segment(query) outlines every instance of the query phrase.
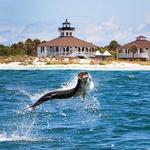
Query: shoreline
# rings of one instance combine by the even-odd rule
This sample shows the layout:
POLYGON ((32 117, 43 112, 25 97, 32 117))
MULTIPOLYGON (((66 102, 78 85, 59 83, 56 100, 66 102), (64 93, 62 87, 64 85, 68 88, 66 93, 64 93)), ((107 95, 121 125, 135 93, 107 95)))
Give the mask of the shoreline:
POLYGON ((26 65, 22 65, 21 62, 12 62, 14 63, 10 63, 6 64, 7 63, 1 64, 0 62, 0 70, 88 70, 90 71, 95 70, 100 71, 98 70, 111 71, 150 71, 150 65, 142 65, 133 63, 123 62, 113 62, 109 64, 102 65, 98 65, 82 64, 55 64, 47 65, 43 63, 35 63, 31 65, 30 64, 26 65))

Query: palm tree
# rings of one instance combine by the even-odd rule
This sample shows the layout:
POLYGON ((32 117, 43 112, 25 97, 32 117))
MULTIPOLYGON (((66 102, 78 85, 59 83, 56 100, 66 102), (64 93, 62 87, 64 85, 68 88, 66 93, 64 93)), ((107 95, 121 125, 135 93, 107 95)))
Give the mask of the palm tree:
POLYGON ((134 56, 138 49, 136 45, 132 45, 130 48, 130 52, 134 53, 133 54, 133 58, 134 60, 134 56))

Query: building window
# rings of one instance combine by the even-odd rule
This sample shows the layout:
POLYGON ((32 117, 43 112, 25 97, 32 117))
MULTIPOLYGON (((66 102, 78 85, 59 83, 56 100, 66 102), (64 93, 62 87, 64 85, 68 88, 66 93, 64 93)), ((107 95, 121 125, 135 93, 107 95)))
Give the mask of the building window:
POLYGON ((84 52, 84 46, 82 49, 82 52, 84 52))
POLYGON ((70 32, 70 36, 72 36, 72 32, 70 32))
POLYGON ((68 32, 66 32, 66 36, 68 36, 68 32))
POLYGON ((79 52, 81 51, 80 48, 81 47, 78 48, 79 52))
POLYGON ((44 47, 41 47, 41 53, 44 52, 44 47))
POLYGON ((128 53, 128 49, 125 49, 125 53, 128 53))
POLYGON ((144 53, 144 52, 142 48, 140 48, 140 53, 144 53))
POLYGON ((69 52, 69 47, 67 47, 66 50, 66 52, 69 52))
POLYGON ((58 53, 59 52, 59 48, 57 46, 56 48, 56 52, 58 53))

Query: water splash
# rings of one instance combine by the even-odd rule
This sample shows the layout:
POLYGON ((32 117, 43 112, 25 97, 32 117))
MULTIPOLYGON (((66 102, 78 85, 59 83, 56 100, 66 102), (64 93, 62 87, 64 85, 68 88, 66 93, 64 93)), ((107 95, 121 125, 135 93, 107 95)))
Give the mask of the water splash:
POLYGON ((89 89, 92 90, 94 89, 94 83, 91 75, 89 73, 89 78, 90 76, 89 81, 89 89))
POLYGON ((64 82, 61 86, 63 91, 65 89, 69 89, 75 87, 77 83, 77 79, 78 79, 76 75, 75 75, 71 78, 73 79, 71 79, 66 82, 64 82))
POLYGON ((128 78, 132 79, 137 78, 133 75, 129 75, 128 78))
POLYGON ((23 116, 18 117, 18 120, 12 124, 11 121, 9 124, 11 123, 10 128, 12 128, 11 131, 13 132, 6 133, 5 131, 1 134, 0 135, 0 142, 5 141, 36 141, 38 136, 37 135, 36 133, 32 134, 34 125, 36 121, 36 119, 35 114, 33 118, 31 115, 31 118, 26 117, 28 116, 21 117, 23 116), (34 135, 36 136, 33 136, 34 135))
POLYGON ((93 96, 94 97, 90 97, 85 100, 83 107, 83 109, 81 109, 79 115, 80 113, 81 119, 81 123, 88 128, 91 133, 92 131, 93 133, 94 129, 95 122, 99 120, 100 119, 101 119, 100 104, 100 103, 97 98, 93 96))
POLYGON ((84 106, 85 110, 87 110, 90 111, 88 110, 96 111, 100 110, 100 104, 97 98, 96 97, 92 97, 92 98, 86 100, 84 104, 86 104, 84 106))
POLYGON ((42 96, 48 92, 50 90, 46 89, 48 90, 42 90, 36 93, 33 93, 32 91, 32 93, 28 91, 24 90, 20 90, 21 93, 27 96, 28 96, 32 103, 33 102, 37 100, 42 96))
POLYGON ((0 142, 9 141, 37 141, 37 138, 30 137, 25 135, 22 136, 14 134, 10 135, 8 135, 5 133, 1 134, 0 135, 0 142))
MULTIPOLYGON (((74 75, 73 78, 68 81, 62 84, 64 85, 60 86, 63 88, 60 90, 68 89, 72 88, 76 86, 77 82, 78 79, 76 75, 74 75)), ((89 90, 93 90, 94 88, 94 83, 91 75, 89 73, 89 90)))

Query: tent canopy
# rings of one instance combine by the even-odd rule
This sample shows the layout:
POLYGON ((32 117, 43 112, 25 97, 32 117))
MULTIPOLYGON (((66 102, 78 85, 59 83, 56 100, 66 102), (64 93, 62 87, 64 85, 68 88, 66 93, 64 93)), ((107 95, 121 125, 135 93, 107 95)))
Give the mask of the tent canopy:
POLYGON ((96 51, 95 54, 97 56, 101 56, 103 55, 99 52, 101 51, 96 51))
POLYGON ((111 54, 106 50, 103 54, 103 56, 111 56, 111 54))

